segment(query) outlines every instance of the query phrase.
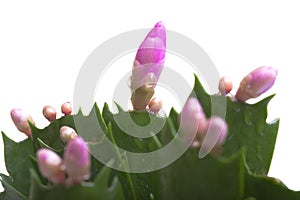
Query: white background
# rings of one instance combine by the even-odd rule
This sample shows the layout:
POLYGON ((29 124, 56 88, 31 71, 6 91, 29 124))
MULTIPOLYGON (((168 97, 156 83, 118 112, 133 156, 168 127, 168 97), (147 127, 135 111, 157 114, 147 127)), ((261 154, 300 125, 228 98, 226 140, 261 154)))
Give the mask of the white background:
MULTIPOLYGON (((298 68, 300 64, 299 54, 300 46, 300 32, 299 28, 300 16, 299 7, 296 1, 244 1, 240 0, 214 1, 183 1, 179 4, 175 1, 80 1, 13 1, 0 2, 0 129, 14 139, 19 140, 26 138, 18 132, 11 121, 9 113, 12 108, 17 107, 23 108, 30 112, 36 121, 38 127, 43 127, 47 125, 47 121, 42 118, 41 110, 44 105, 48 104, 52 105, 59 110, 61 103, 72 100, 75 81, 82 64, 90 53, 104 41, 120 33, 140 28, 150 28, 158 21, 162 20, 167 28, 183 34, 195 41, 205 50, 214 62, 221 74, 232 77, 235 91, 244 75, 255 68, 264 65, 270 65, 276 67, 279 71, 278 78, 274 86, 266 95, 278 93, 270 103, 268 122, 280 116, 280 127, 273 161, 269 175, 279 178, 291 189, 300 190, 300 136, 298 115, 300 111, 297 97, 299 92, 299 79, 298 68)), ((0 172, 5 171, 4 165, 3 150, 0 152, 0 172)), ((106 88, 110 88, 110 83, 106 83, 106 88)), ((131 60, 126 67, 131 67, 131 60)), ((102 98, 105 99, 105 90, 102 98)), ((3 149, 1 140, 0 149, 3 149)))

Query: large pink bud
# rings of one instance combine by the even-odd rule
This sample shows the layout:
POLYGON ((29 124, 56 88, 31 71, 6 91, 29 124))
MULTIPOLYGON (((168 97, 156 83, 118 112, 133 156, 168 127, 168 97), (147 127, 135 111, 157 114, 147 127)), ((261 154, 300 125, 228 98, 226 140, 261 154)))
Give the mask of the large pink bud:
POLYGON ((276 69, 270 66, 264 66, 256 69, 247 75, 241 82, 237 92, 235 96, 237 100, 241 101, 245 101, 251 98, 255 98, 259 96, 266 91, 271 88, 275 81, 278 73, 276 69))
POLYGON ((139 110, 144 110, 148 104, 154 93, 154 89, 161 73, 164 64, 166 47, 166 30, 162 22, 158 22, 151 30, 146 37, 140 46, 137 52, 133 66, 131 80, 131 89, 132 95, 131 99, 134 109, 139 110))
POLYGON ((54 152, 52 150, 46 149, 39 149, 37 152, 37 156, 38 166, 41 173, 45 178, 49 179, 52 183, 56 184, 60 184, 64 183, 65 179, 65 176, 62 159, 54 152))
POLYGON ((88 179, 90 176, 91 161, 91 157, 88 148, 85 143, 85 141, 80 137, 78 136, 73 139, 69 141, 64 152, 64 163, 66 170, 66 172, 71 180, 73 184, 79 183, 84 180, 88 179))

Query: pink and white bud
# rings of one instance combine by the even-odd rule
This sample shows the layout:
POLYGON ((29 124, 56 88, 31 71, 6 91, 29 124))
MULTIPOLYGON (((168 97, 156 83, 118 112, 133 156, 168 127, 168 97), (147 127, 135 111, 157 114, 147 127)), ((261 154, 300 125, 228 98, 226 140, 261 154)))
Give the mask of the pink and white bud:
POLYGON ((61 107, 61 112, 65 115, 71 115, 72 111, 72 106, 70 102, 65 102, 67 103, 63 103, 61 107))
POLYGON ((131 101, 135 110, 144 110, 148 104, 154 93, 154 89, 158 80, 164 65, 166 46, 166 30, 162 22, 158 22, 151 30, 146 37, 140 46, 137 52, 133 66, 132 71, 131 82, 130 86, 132 93, 131 101))
POLYGON ((43 110, 43 114, 46 119, 51 122, 55 120, 56 119, 56 115, 57 113, 55 109, 53 107, 49 106, 44 106, 43 110))
POLYGON ((38 166, 40 171, 42 175, 53 183, 56 184, 60 184, 64 183, 65 179, 64 167, 63 164, 62 160, 59 155, 56 154, 56 153, 49 149, 39 149, 37 152, 37 156, 38 166))
POLYGON ((73 128, 66 126, 62 126, 60 129, 60 137, 64 143, 68 143, 71 140, 78 136, 76 132, 73 128))
POLYGON ((19 131, 25 133, 29 138, 31 135, 31 131, 30 126, 28 122, 29 120, 34 126, 35 124, 35 123, 32 117, 27 113, 21 109, 15 109, 17 108, 13 109, 12 109, 10 113, 11 115, 12 120, 19 131))
POLYGON ((66 172, 68 175, 71 183, 75 184, 87 179, 90 177, 91 159, 91 157, 87 146, 82 138, 78 136, 78 137, 73 138, 75 139, 69 141, 64 152, 64 163, 66 172))
POLYGON ((197 99, 193 97, 189 98, 183 108, 181 113, 180 114, 180 127, 182 131, 183 131, 188 142, 193 141, 199 132, 199 131, 203 131, 201 130, 206 127, 206 118, 201 105, 197 99))
POLYGON ((202 140, 201 144, 201 148, 199 154, 201 158, 203 157, 211 151, 215 151, 216 152, 220 150, 223 144, 226 140, 226 139, 228 132, 228 126, 224 119, 218 116, 212 116, 207 122, 207 131, 203 134, 201 136, 202 140))
POLYGON ((160 98, 156 97, 154 97, 149 103, 148 107, 149 107, 150 112, 157 113, 161 110, 162 106, 162 100, 160 98))
POLYGON ((264 66, 256 69, 246 76, 241 82, 238 90, 235 96, 236 99, 240 101, 245 101, 251 98, 255 98, 259 96, 266 91, 271 88, 275 81, 278 73, 276 69, 270 66, 264 66))
POLYGON ((226 94, 230 93, 233 87, 232 81, 229 77, 225 77, 225 76, 221 78, 219 82, 219 87, 218 87, 220 92, 222 95, 226 95, 226 94))

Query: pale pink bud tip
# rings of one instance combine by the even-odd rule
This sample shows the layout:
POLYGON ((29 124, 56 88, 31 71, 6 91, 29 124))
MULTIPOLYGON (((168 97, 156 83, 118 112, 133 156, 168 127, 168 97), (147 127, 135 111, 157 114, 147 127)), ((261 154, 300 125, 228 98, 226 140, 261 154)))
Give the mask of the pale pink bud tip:
POLYGON ((228 77, 222 77, 219 82, 219 90, 222 95, 226 95, 226 94, 230 93, 233 87, 232 80, 228 77))
POLYGON ((56 118, 56 114, 57 114, 55 109, 53 107, 49 106, 45 106, 43 109, 43 114, 46 119, 51 122, 52 120, 53 122, 56 118))
POLYGON ((216 116, 212 116, 208 121, 208 128, 210 129, 210 133, 212 133, 217 134, 218 138, 216 144, 216 146, 221 146, 225 141, 227 136, 228 130, 228 126, 224 119, 220 117, 216 116))
POLYGON ((70 102, 65 102, 67 103, 63 103, 61 107, 61 112, 66 115, 71 115, 72 111, 72 106, 70 102))
POLYGON ((154 97, 149 103, 148 105, 150 112, 157 113, 159 112, 162 107, 162 100, 156 97, 154 97))
POLYGON ((241 82, 238 90, 235 96, 237 100, 244 101, 248 100, 248 99, 257 97, 271 88, 275 81, 278 73, 276 69, 270 66, 265 66, 258 68, 253 71, 245 77, 244 78, 241 82))
POLYGON ((68 143, 68 142, 76 137, 77 137, 77 133, 76 132, 73 128, 66 126, 62 126, 60 129, 60 138, 61 138, 63 142, 68 143))
POLYGON ((65 174, 63 169, 64 169, 62 160, 56 153, 51 150, 47 149, 39 149, 37 152, 37 156, 38 166, 41 173, 45 178, 49 179, 52 183, 56 184, 60 184, 64 183, 65 179, 65 174))
POLYGON ((64 154, 64 162, 66 169, 66 171, 70 179, 73 179, 73 183, 74 182, 78 183, 89 178, 90 176, 91 157, 89 153, 88 148, 82 138, 78 136, 79 137, 76 137, 67 144, 64 154))
POLYGON ((21 109, 12 109, 10 115, 11 113, 11 117, 15 125, 19 131, 25 133, 29 138, 31 135, 31 131, 30 126, 28 122, 29 121, 34 125, 35 123, 32 117, 21 109))
POLYGON ((212 153, 216 154, 220 154, 221 148, 226 139, 228 132, 228 126, 224 119, 221 119, 223 118, 216 116, 214 116, 207 120, 207 131, 202 135, 201 148, 199 154, 202 157, 206 155, 208 153, 212 151, 212 153))
POLYGON ((181 119, 180 126, 186 137, 188 141, 192 140, 191 136, 192 137, 198 133, 203 127, 206 127, 206 119, 205 114, 203 111, 202 107, 199 102, 196 98, 193 97, 188 99, 182 110, 181 115, 180 113, 181 119))

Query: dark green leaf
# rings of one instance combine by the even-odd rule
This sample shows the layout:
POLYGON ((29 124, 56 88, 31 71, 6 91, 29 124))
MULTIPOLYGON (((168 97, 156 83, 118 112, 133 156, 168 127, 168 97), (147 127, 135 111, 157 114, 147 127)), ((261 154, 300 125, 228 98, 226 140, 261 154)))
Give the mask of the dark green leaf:
POLYGON ((43 186, 40 181, 34 170, 31 170, 31 182, 30 199, 33 200, 54 200, 52 199, 59 200, 87 200, 85 199, 92 200, 123 200, 124 198, 121 186, 117 177, 114 177, 113 181, 112 181, 111 185, 108 184, 109 180, 110 169, 104 166, 93 183, 88 182, 84 182, 76 186, 71 187, 67 188, 63 186, 47 187, 43 186))
POLYGON ((17 143, 10 139, 2 132, 2 135, 4 147, 5 162, 7 170, 10 176, 9 178, 5 178, 5 185, 11 187, 15 188, 20 193, 26 196, 28 196, 29 193, 30 179, 29 169, 32 168, 32 163, 30 157, 30 156, 34 155, 32 145, 31 139, 27 139, 18 143, 17 143))
POLYGON ((1 195, 1 199, 2 198, 6 200, 28 200, 28 198, 12 185, 10 178, 2 174, 1 175, 1 181, 3 186, 5 190, 1 195))

